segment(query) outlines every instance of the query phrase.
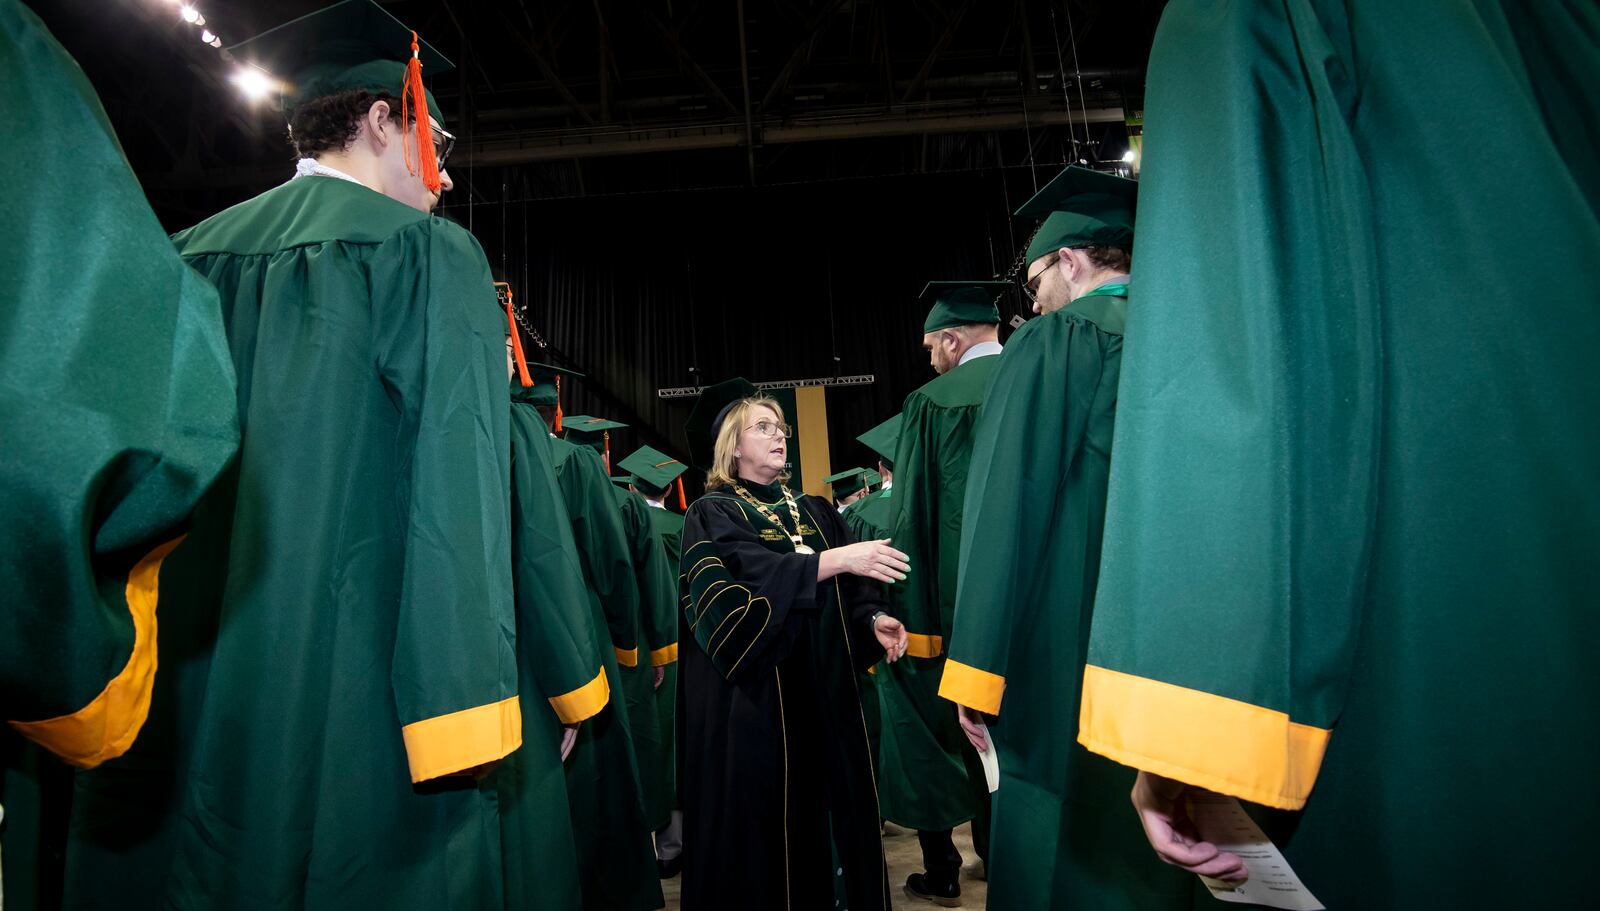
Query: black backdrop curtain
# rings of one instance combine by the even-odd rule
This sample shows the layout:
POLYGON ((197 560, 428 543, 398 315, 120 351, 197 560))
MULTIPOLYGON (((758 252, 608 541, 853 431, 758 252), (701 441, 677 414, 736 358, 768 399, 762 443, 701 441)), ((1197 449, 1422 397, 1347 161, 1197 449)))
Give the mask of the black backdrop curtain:
MULTIPOLYGON (((920 343, 925 308, 916 297, 929 279, 987 278, 1007 271, 1026 234, 1024 226, 1013 226, 1006 209, 1032 192, 1031 173, 1024 169, 751 188, 546 200, 523 199, 509 180, 504 203, 477 204, 471 220, 498 275, 509 278, 557 362, 588 376, 562 387, 568 413, 597 414, 633 425, 611 437, 618 458, 645 442, 685 459, 682 428, 691 400, 662 400, 658 388, 686 386, 715 381, 738 374, 757 382, 874 373, 870 386, 829 388, 827 401, 832 464, 838 468, 875 463, 853 437, 899 410, 905 395, 934 376, 920 343)), ((1000 301, 1003 322, 1023 311, 1023 298, 1015 290, 1000 301)), ((691 496, 699 491, 699 472, 684 476, 691 496)), ((466 223, 465 213, 457 206, 446 214, 466 223)))

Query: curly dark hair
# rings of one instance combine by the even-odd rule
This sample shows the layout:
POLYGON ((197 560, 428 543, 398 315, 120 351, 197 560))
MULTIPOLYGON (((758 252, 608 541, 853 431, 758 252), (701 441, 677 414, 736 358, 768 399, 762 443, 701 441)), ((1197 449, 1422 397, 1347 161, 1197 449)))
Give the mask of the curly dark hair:
POLYGON ((1096 267, 1119 273, 1127 273, 1131 271, 1131 255, 1129 251, 1121 247, 1109 246, 1088 246, 1083 248, 1085 254, 1096 267))
POLYGON ((340 151, 348 147, 358 134, 361 122, 374 104, 383 101, 389 103, 390 117, 397 125, 401 122, 401 101, 390 94, 357 89, 336 93, 315 99, 297 107, 290 118, 288 138, 298 157, 309 157, 322 152, 340 151))

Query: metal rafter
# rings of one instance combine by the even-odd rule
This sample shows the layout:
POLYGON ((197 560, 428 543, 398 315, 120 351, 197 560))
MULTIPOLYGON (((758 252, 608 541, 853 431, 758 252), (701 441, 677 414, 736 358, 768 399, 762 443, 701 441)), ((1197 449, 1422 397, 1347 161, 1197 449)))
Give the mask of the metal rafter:
POLYGON ((799 72, 801 65, 809 59, 816 42, 831 18, 848 0, 832 0, 823 5, 813 16, 804 20, 804 37, 797 45, 760 103, 760 108, 764 113, 776 98, 786 89, 793 78, 799 72))
POLYGON ((535 65, 543 77, 563 100, 585 124, 595 124, 595 119, 559 77, 534 38, 523 34, 520 28, 513 22, 502 4, 491 4, 505 25, 508 35, 535 65))
POLYGON ((944 27, 912 83, 902 98, 902 102, 909 102, 921 91, 931 73, 934 66, 954 38, 962 20, 972 5, 971 0, 964 0, 953 14, 948 14, 944 27))
POLYGON ((737 114, 740 110, 728 97, 712 77, 695 61, 693 57, 682 44, 679 30, 658 18, 653 11, 636 0, 636 6, 646 19, 667 43, 682 68, 690 73, 706 90, 709 95, 729 113, 737 114))

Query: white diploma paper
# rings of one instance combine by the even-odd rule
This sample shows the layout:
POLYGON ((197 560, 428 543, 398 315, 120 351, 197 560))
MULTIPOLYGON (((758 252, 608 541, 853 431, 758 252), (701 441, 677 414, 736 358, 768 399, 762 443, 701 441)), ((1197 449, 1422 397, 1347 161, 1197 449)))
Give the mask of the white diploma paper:
POLYGON ((1248 881, 1236 887, 1215 879, 1202 876, 1202 880, 1215 898, 1226 902, 1255 904, 1290 911, 1320 911, 1324 908, 1301 882, 1280 851, 1245 812, 1236 799, 1228 796, 1214 796, 1189 799, 1189 812, 1202 838, 1215 844, 1220 850, 1236 854, 1242 858, 1248 871, 1248 881))
POLYGON ((987 725, 980 721, 976 724, 981 730, 988 749, 978 753, 979 758, 985 774, 988 791, 993 794, 999 787, 999 775, 998 760, 987 725))

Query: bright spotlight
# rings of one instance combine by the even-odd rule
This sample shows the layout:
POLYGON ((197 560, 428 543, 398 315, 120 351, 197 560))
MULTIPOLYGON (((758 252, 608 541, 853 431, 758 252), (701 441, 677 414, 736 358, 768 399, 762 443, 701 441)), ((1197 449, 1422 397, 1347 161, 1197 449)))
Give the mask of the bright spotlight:
POLYGON ((258 68, 250 66, 242 66, 229 79, 249 100, 256 101, 266 98, 275 87, 275 82, 263 71, 258 68))
POLYGON ((186 22, 192 24, 196 23, 200 18, 200 13, 195 7, 186 4, 180 8, 180 17, 186 22))
POLYGON ((207 29, 202 31, 200 39, 202 43, 210 45, 216 37, 210 30, 207 29))
POLYGON ((1122 157, 1122 161, 1126 163, 1134 163, 1137 159, 1137 153, 1131 148, 1126 151, 1122 157))

